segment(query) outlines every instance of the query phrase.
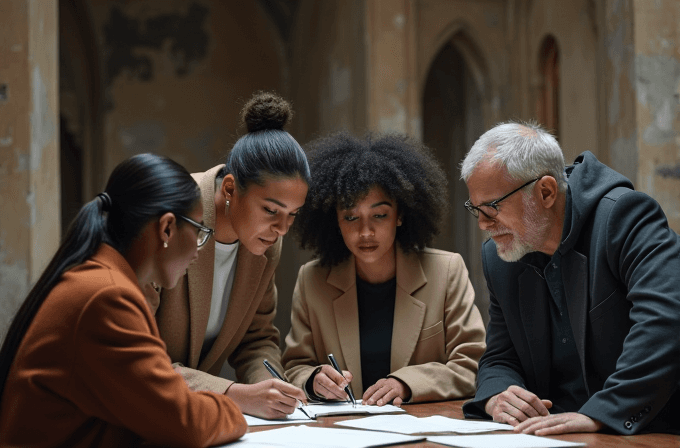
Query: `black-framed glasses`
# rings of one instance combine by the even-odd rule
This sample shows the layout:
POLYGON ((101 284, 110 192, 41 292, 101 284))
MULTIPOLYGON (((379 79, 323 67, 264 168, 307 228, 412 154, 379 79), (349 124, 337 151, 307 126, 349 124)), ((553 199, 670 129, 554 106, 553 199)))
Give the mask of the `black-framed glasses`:
POLYGON ((534 182, 542 178, 544 176, 541 176, 529 181, 512 191, 500 198, 488 203, 477 206, 472 205, 469 199, 464 203, 464 207, 476 218, 478 218, 480 212, 489 219, 494 219, 498 215, 499 211, 498 204, 509 197, 513 194, 534 182))
POLYGON ((198 229, 199 229, 197 237, 197 245, 199 248, 206 244, 210 237, 214 232, 214 230, 199 223, 185 216, 177 214, 179 215, 176 215, 189 223, 198 229))

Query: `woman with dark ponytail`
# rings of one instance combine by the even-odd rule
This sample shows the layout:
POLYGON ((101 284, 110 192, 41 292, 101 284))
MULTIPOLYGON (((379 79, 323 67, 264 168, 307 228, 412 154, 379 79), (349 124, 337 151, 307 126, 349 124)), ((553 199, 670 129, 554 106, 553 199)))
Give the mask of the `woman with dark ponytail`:
POLYGON ((310 174, 305 154, 294 138, 283 129, 292 114, 291 106, 276 94, 258 92, 247 102, 242 111, 242 119, 249 130, 234 145, 225 164, 193 175, 201 189, 203 201, 203 218, 207 226, 215 227, 215 241, 207 245, 176 288, 149 297, 150 303, 159 303, 156 319, 171 358, 192 389, 209 390, 227 395, 239 405, 242 412, 266 418, 281 418, 295 410, 297 401, 307 401, 304 393, 298 388, 279 380, 274 380, 263 364, 264 358, 282 373, 279 330, 273 324, 277 303, 274 273, 280 257, 282 238, 288 231, 299 209, 303 206, 307 192, 310 174), (218 376, 226 361, 235 369, 237 383, 218 376))
POLYGON ((233 441, 245 433, 246 424, 236 405, 226 397, 206 392, 192 392, 172 367, 151 311, 140 286, 152 283, 171 289, 198 254, 198 248, 209 239, 213 230, 201 224, 203 213, 198 186, 185 169, 170 159, 149 154, 130 157, 115 168, 103 193, 84 205, 70 226, 62 244, 15 316, 0 353, 0 446, 47 446, 94 447, 134 446, 144 441, 167 446, 206 446, 233 441))

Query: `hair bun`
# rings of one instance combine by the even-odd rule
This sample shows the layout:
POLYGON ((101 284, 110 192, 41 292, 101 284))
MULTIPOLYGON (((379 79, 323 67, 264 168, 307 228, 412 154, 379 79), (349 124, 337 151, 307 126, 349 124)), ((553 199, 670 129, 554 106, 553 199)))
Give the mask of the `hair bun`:
POLYGON ((258 92, 250 98, 241 111, 241 118, 249 132, 254 132, 266 129, 277 129, 282 130, 285 125, 289 122, 293 115, 293 111, 291 105, 281 97, 274 93, 268 92, 258 92))

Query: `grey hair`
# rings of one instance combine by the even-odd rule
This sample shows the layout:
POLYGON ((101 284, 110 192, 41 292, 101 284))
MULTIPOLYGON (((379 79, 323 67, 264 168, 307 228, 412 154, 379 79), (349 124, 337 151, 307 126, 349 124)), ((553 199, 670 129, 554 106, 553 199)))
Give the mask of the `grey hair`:
POLYGON ((554 136, 534 122, 519 122, 511 121, 497 125, 483 134, 474 144, 465 157, 461 164, 461 179, 467 182, 478 164, 488 158, 490 161, 506 168, 510 177, 520 181, 527 181, 540 176, 549 175, 555 178, 560 192, 565 192, 567 188, 567 182, 564 171, 565 165, 563 153, 554 136))

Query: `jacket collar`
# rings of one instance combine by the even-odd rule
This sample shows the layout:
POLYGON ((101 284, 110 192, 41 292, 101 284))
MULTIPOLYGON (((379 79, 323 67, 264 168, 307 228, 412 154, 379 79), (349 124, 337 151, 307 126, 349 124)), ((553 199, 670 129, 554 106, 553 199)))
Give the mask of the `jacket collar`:
MULTIPOLYGON (((404 254, 397 244, 396 259, 396 270, 397 284, 391 352, 391 372, 408 365, 419 338, 425 314, 426 305, 411 295, 426 284, 427 280, 417 253, 404 254)), ((356 282, 355 257, 352 255, 347 259, 331 269, 326 282, 340 290, 340 294, 333 300, 333 308, 337 333, 342 351, 334 354, 339 363, 354 374, 353 388, 358 391, 364 391, 369 385, 363 385, 361 375, 359 322, 356 282)))

